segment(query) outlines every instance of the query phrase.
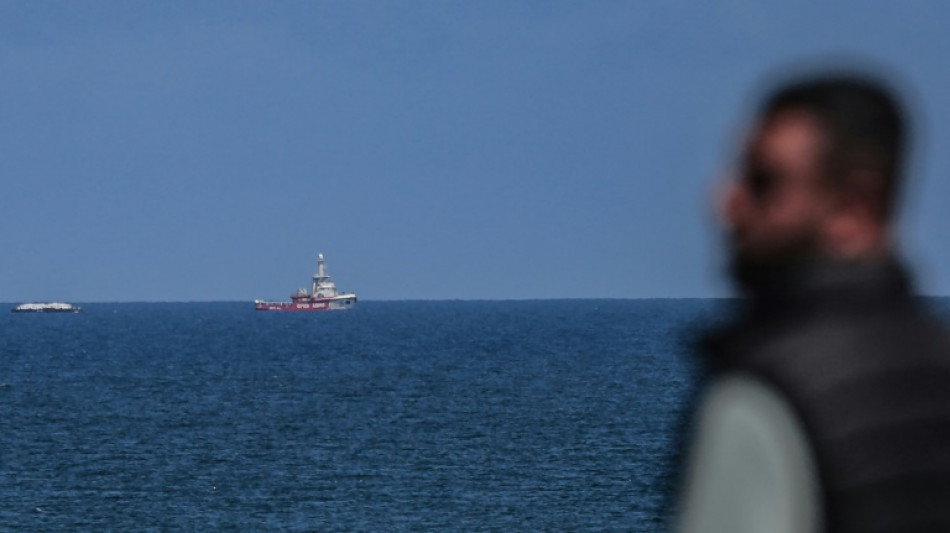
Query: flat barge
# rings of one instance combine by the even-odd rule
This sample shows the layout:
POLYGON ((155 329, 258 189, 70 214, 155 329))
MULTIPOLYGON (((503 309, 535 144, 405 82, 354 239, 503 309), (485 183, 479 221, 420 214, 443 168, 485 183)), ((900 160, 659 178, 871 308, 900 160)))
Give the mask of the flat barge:
POLYGON ((62 302, 30 302, 19 304, 10 310, 15 313, 78 313, 82 311, 81 307, 62 302))

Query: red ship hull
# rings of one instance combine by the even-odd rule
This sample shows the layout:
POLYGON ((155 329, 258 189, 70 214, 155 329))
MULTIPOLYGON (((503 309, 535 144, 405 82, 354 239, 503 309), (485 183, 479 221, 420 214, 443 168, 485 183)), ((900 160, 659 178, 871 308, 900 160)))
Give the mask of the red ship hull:
POLYGON ((275 302, 255 301, 255 309, 259 311, 277 311, 300 312, 315 312, 350 309, 356 302, 356 297, 346 297, 342 298, 311 299, 288 302, 275 302))
POLYGON ((322 311, 329 310, 329 300, 322 302, 264 302, 255 304, 255 309, 259 311, 282 311, 305 312, 322 311))

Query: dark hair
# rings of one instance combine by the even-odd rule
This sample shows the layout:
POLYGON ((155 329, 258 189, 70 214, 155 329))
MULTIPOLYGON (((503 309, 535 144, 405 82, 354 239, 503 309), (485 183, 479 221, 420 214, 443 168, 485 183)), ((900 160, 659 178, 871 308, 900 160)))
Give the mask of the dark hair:
POLYGON ((784 85, 767 98, 760 112, 760 117, 766 120, 783 111, 798 110, 808 112, 818 119, 827 137, 828 147, 823 163, 823 171, 827 184, 844 193, 868 202, 882 219, 888 219, 892 215, 900 187, 907 132, 907 125, 901 105, 892 91, 882 82, 866 76, 852 75, 828 75, 808 78, 784 85))

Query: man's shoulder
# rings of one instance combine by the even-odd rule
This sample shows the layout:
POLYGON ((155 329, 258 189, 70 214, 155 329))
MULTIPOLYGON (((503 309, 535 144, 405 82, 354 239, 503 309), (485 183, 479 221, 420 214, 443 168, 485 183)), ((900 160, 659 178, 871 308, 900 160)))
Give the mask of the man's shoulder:
MULTIPOLYGON (((943 322, 918 301, 908 299, 888 308, 862 309, 846 312, 840 308, 818 309, 814 312, 776 321, 741 324, 712 352, 714 374, 719 376, 742 373, 754 376, 791 400, 794 405, 826 403, 818 400, 845 383, 868 379, 877 381, 895 373, 945 376, 950 380, 950 335, 943 322)), ((907 383, 919 379, 908 376, 907 383)))
POLYGON ((696 435, 680 518, 679 532, 789 531, 816 531, 820 513, 820 503, 817 472, 801 422, 786 398, 765 382, 749 374, 734 373, 717 377, 709 383, 700 405, 696 435))

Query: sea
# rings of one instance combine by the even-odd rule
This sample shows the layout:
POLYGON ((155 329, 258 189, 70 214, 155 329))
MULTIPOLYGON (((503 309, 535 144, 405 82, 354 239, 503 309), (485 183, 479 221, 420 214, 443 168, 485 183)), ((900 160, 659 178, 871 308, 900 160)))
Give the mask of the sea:
POLYGON ((366 301, 349 311, 321 313, 256 312, 250 302, 194 303, 89 303, 80 314, 0 314, 0 531, 217 531, 438 532, 521 531, 664 532, 664 516, 675 479, 678 428, 694 388, 696 368, 692 341, 698 332, 722 318, 726 301, 699 299, 646 300, 436 301, 366 301))

